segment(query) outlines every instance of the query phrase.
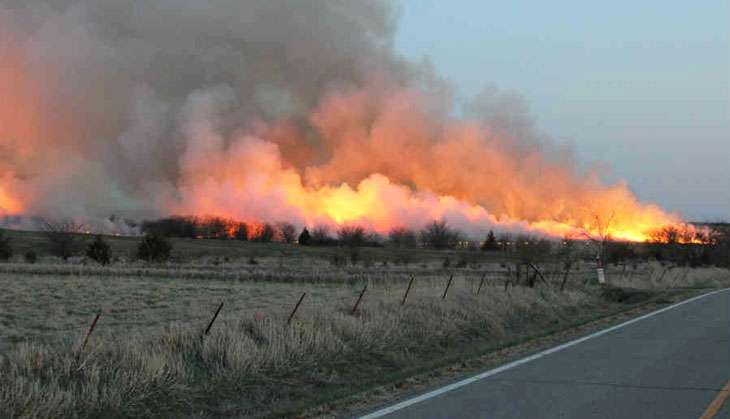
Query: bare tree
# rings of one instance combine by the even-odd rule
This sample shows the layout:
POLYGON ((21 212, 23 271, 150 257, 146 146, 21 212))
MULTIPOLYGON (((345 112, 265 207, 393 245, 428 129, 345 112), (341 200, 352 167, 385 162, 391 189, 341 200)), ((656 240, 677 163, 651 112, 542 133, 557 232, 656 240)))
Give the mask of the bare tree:
POLYGON ((297 231, 296 227, 292 224, 287 222, 281 222, 278 226, 282 239, 286 243, 292 243, 296 240, 297 236, 297 231))
POLYGON ((62 258, 65 262, 76 251, 84 237, 82 234, 87 231, 86 226, 71 220, 42 220, 42 230, 50 245, 51 254, 62 258))
POLYGON ((348 246, 353 247, 362 246, 365 242, 365 231, 363 227, 357 226, 343 226, 337 231, 339 244, 348 246))
POLYGON ((316 245, 332 245, 337 243, 330 235, 330 229, 325 225, 321 225, 315 227, 311 233, 311 244, 316 245))
POLYGON ((429 247, 437 249, 444 249, 456 247, 461 236, 459 232, 450 228, 444 220, 439 221, 434 221, 429 224, 421 231, 420 236, 422 242, 425 247, 429 247))
POLYGON ((562 264, 564 269, 563 277, 561 281, 560 290, 563 291, 566 285, 572 268, 575 262, 577 255, 576 242, 570 237, 566 236, 561 243, 557 252, 557 257, 562 264))
POLYGON ((615 211, 612 211, 607 217, 597 212, 592 213, 592 224, 590 230, 583 229, 582 234, 594 248, 596 252, 596 259, 599 267, 604 267, 606 260, 606 251, 608 243, 612 240, 611 231, 615 216, 615 211))

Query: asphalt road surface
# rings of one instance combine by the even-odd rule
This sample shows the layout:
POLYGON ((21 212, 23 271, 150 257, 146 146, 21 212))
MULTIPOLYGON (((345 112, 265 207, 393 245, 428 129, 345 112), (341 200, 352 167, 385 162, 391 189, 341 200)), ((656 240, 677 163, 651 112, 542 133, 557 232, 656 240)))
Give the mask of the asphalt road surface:
POLYGON ((695 298, 500 367, 381 409, 362 417, 369 419, 380 417, 391 419, 504 418, 614 418, 618 419, 647 418, 730 418, 730 289, 695 298))

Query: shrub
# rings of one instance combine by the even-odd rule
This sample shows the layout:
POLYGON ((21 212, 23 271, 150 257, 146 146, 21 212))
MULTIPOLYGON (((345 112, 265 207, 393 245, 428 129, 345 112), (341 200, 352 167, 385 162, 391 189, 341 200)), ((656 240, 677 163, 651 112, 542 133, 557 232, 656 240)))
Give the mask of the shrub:
POLYGON ((198 229, 198 233, 205 238, 212 239, 217 239, 228 238, 229 236, 227 228, 228 228, 227 222, 223 218, 217 217, 211 217, 199 221, 198 229))
POLYGON ((31 264, 32 264, 36 263, 37 259, 37 254, 32 250, 28 250, 24 255, 24 259, 26 263, 31 264))
POLYGON ((365 241, 365 231, 362 227, 356 226, 342 226, 338 231, 338 238, 339 244, 344 245, 350 247, 355 247, 364 245, 365 241))
POLYGON ((371 231, 365 234, 364 239, 363 246, 370 247, 382 247, 384 244, 384 239, 381 235, 373 231, 371 231))
POLYGON ((412 231, 402 227, 397 227, 390 230, 388 234, 388 243, 394 247, 401 248, 413 248, 417 247, 417 239, 416 234, 412 231))
POLYGON ((316 226, 311 235, 311 244, 316 245, 336 245, 336 240, 331 237, 329 232, 329 228, 326 226, 316 226))
POLYGON ((267 243, 273 241, 275 236, 275 230, 271 224, 265 223, 261 228, 256 234, 253 239, 254 241, 267 243))
POLYGON ((13 257, 13 250, 9 238, 5 237, 4 233, 0 230, 0 261, 6 262, 13 257))
POLYGON ((184 217, 174 216, 176 217, 165 218, 153 221, 146 221, 142 223, 142 230, 145 234, 168 237, 177 237, 194 238, 199 234, 199 230, 196 219, 189 217, 184 217))
POLYGON ((91 259, 102 265, 106 265, 110 263, 111 259, 111 248, 101 235, 97 235, 93 241, 88 245, 86 252, 86 256, 91 259))
POLYGON ((307 228, 305 227, 302 231, 298 238, 298 244, 301 245, 308 246, 312 244, 312 239, 310 234, 307 228))
POLYGON ((499 245, 497 241, 496 237, 493 231, 490 230, 484 242, 481 247, 481 250, 486 251, 495 251, 499 250, 499 245))
POLYGON ((237 240, 243 241, 247 241, 249 237, 248 225, 242 222, 237 224, 234 231, 234 238, 237 240))
POLYGON ((138 247, 137 252, 137 258, 149 262, 162 262, 168 260, 172 250, 172 246, 169 241, 162 237, 153 235, 148 235, 143 238, 138 247))

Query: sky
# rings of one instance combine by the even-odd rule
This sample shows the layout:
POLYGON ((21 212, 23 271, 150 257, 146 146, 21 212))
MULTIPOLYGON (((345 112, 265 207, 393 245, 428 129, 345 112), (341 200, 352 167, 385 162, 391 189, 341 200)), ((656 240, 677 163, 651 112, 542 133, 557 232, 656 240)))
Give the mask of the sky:
POLYGON ((488 86, 520 94, 529 104, 537 126, 556 142, 572 144, 579 162, 607 167, 605 177, 611 181, 624 179, 642 200, 654 202, 691 220, 730 220, 730 11, 728 0, 704 0, 700 2, 656 0, 599 2, 565 1, 540 2, 519 0, 504 2, 469 0, 401 0, 396 50, 413 60, 429 59, 440 74, 452 81, 460 97, 468 98, 488 86))

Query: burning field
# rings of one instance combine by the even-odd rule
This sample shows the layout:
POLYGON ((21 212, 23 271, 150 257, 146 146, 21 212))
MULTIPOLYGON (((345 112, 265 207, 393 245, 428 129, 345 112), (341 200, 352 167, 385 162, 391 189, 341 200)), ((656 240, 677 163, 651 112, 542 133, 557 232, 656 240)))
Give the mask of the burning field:
POLYGON ((15 2, 0 0, 0 217, 15 216, 69 218, 103 229, 101 221, 113 214, 137 219, 172 215, 217 216, 253 223, 287 221, 300 225, 357 225, 383 233, 395 227, 418 229, 431 220, 444 219, 457 228, 478 236, 491 229, 555 236, 605 235, 624 240, 645 241, 654 230, 682 223, 679 217, 638 200, 625 183, 605 184, 597 170, 574 163, 570 151, 549 141, 533 124, 521 98, 487 88, 465 104, 454 98, 449 85, 426 64, 409 62, 393 52, 396 14, 388 2, 330 1, 288 2, 219 0, 211 8, 192 1, 108 2, 93 0, 15 2))

